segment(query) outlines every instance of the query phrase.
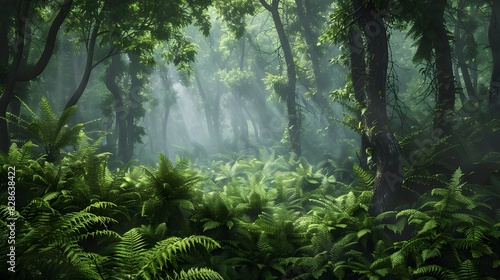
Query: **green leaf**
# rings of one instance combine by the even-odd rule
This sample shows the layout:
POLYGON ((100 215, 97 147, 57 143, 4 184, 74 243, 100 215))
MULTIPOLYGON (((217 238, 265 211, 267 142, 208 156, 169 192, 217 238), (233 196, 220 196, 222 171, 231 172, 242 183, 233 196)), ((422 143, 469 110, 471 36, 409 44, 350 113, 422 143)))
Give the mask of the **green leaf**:
POLYGON ((369 229, 363 229, 359 231, 358 230, 357 235, 358 239, 369 233, 371 233, 371 230, 369 229))

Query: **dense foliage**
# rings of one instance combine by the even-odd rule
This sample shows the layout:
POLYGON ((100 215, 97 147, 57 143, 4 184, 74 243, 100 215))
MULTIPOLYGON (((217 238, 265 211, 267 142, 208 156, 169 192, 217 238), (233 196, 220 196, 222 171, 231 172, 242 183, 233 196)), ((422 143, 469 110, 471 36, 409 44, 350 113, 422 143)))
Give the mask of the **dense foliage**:
MULTIPOLYGON (((278 156, 270 149, 261 149, 258 155, 216 154, 197 164, 178 158, 174 164, 160 154, 157 167, 133 166, 110 170, 108 166, 109 154, 98 152, 99 142, 89 139, 81 129, 74 140, 66 136, 66 145, 74 144, 72 149, 61 152, 56 160, 50 162, 41 146, 48 142, 15 144, 1 158, 1 175, 6 178, 10 166, 16 166, 16 279, 334 279, 495 279, 500 265, 500 174, 493 173, 487 185, 473 184, 459 167, 450 176, 426 173, 424 167, 440 162, 439 156, 423 159, 423 163, 408 167, 405 187, 414 188, 416 184, 430 188, 408 203, 401 203, 398 209, 373 216, 370 212, 374 174, 354 164, 347 177, 328 161, 314 167, 303 158, 278 156)), ((31 122, 42 123, 55 119, 49 107, 31 122)), ((2 235, 8 235, 7 218, 11 209, 2 204, 2 235)), ((485 155, 484 161, 499 160, 496 153, 485 155)), ((8 243, 2 243, 2 251, 8 251, 8 243)), ((2 200, 7 200, 7 192, 2 192, 2 200)), ((51 143, 60 143, 59 138, 53 138, 51 143)), ((7 256, 3 253, 2 262, 7 262, 7 256)))
POLYGON ((500 1, 442 0, 175 0, 167 1, 107 0, 3 1, 0 16, 0 247, 1 279, 471 279, 500 279, 500 15, 500 1))

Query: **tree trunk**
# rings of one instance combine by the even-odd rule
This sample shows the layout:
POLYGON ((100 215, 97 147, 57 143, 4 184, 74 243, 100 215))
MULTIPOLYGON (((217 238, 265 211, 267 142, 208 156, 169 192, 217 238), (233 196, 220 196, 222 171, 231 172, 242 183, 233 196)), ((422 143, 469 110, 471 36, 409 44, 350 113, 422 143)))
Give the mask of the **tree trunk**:
POLYGON ((234 97, 228 100, 229 104, 228 109, 229 107, 229 111, 230 121, 233 133, 233 144, 236 148, 238 145, 240 132, 239 134, 239 118, 238 114, 236 97, 234 97))
POLYGON ((222 97, 222 91, 218 90, 216 94, 213 109, 212 115, 213 121, 214 132, 216 136, 216 139, 218 143, 222 143, 219 141, 221 137, 220 135, 221 133, 220 124, 220 111, 221 107, 220 105, 222 97))
POLYGON ((273 20, 284 56, 286 65, 287 78, 288 80, 286 88, 286 100, 289 124, 288 122, 288 135, 290 140, 292 151, 298 156, 302 156, 301 143, 301 132, 300 117, 297 109, 296 96, 296 70, 292 52, 279 12, 278 6, 279 4, 279 0, 272 0, 272 4, 268 4, 265 0, 259 0, 262 5, 271 13, 273 20))
MULTIPOLYGON (((239 119, 241 132, 241 137, 246 150, 250 145, 248 122, 245 116, 244 111, 245 106, 243 96, 249 93, 248 88, 239 87, 235 101, 238 107, 237 114, 239 119)), ((246 43, 246 39, 244 36, 240 38, 241 48, 241 52, 240 59, 239 70, 242 74, 244 71, 245 59, 246 43)))
POLYGON ((167 136, 168 122, 170 111, 171 104, 165 104, 165 110, 163 118, 162 129, 162 140, 163 138, 162 144, 162 148, 164 152, 163 154, 167 157, 168 157, 168 138, 167 136))
POLYGON ((489 97, 489 106, 490 114, 495 118, 500 118, 500 51, 500 1, 494 1, 491 14, 489 27, 488 32, 488 36, 491 52, 492 52, 493 66, 490 82, 489 97))
POLYGON ((90 35, 89 41, 87 47, 87 54, 86 63, 83 76, 78 87, 70 98, 65 106, 65 110, 77 104, 88 84, 93 66, 94 68, 93 62, 95 47, 99 28, 101 23, 101 19, 99 18, 94 26, 90 35))
POLYGON ((128 114, 126 119, 127 125, 127 142, 126 140, 127 149, 126 154, 123 155, 123 161, 128 162, 132 159, 134 151, 135 143, 140 142, 140 135, 137 135, 137 122, 143 117, 144 111, 142 103, 143 99, 140 94, 143 88, 145 78, 139 78, 142 66, 140 62, 140 56, 134 53, 129 53, 128 56, 130 61, 128 69, 129 69, 130 81, 130 87, 128 95, 127 110, 128 114))
POLYGON ((125 144, 127 148, 126 148, 124 152, 125 152, 122 156, 122 161, 125 163, 130 162, 133 156, 136 139, 139 137, 136 133, 135 124, 135 119, 132 113, 131 112, 132 108, 129 107, 131 106, 127 106, 128 108, 127 112, 128 112, 126 120, 126 129, 125 129, 127 133, 125 144))
POLYGON ((436 106, 434 114, 434 134, 438 137, 442 138, 451 134, 452 126, 449 115, 454 112, 455 96, 455 90, 451 50, 449 39, 444 20, 444 14, 447 2, 447 0, 438 0, 433 2, 432 7, 433 19, 430 24, 430 28, 434 35, 433 47, 435 52, 435 62, 437 74, 437 91, 436 106))
MULTIPOLYGON (((465 38, 462 36, 469 36, 467 35, 462 35, 460 23, 460 20, 457 20, 455 24, 455 35, 454 33, 455 41, 455 53, 457 61, 457 66, 462 74, 462 78, 464 83, 467 95, 469 100, 473 101, 477 101, 476 93, 475 93, 477 89, 475 89, 473 84, 466 60, 467 60, 463 51, 465 38)), ((463 8, 460 6, 457 8, 458 12, 457 17, 460 18, 463 14, 459 11, 463 8)), ((455 69, 454 74, 458 82, 458 69, 455 69)), ((463 99, 464 94, 460 94, 460 97, 463 105, 465 103, 464 97, 463 99)), ((461 3, 459 0, 459 4, 461 3)))
POLYGON ((4 86, 7 83, 8 75, 10 53, 9 46, 9 33, 11 25, 12 16, 12 12, 15 10, 13 6, 14 1, 6 0, 1 0, 1 5, 2 9, 0 9, 0 85, 4 86))
POLYGON ((374 192, 372 213, 377 214, 392 209, 395 205, 397 194, 401 188, 403 174, 399 144, 390 130, 386 110, 386 88, 388 57, 388 40, 386 32, 385 24, 382 18, 375 16, 373 12, 378 10, 373 2, 363 3, 363 0, 353 0, 354 6, 359 15, 359 20, 360 26, 364 33, 367 42, 366 57, 367 70, 365 91, 366 97, 366 110, 363 115, 364 117, 365 128, 377 167, 375 180, 373 188, 374 192))
POLYGON ((127 111, 123 99, 123 92, 117 83, 116 79, 120 73, 120 70, 122 67, 120 56, 116 55, 111 58, 111 63, 106 70, 105 75, 105 85, 112 95, 114 99, 113 103, 116 115, 116 129, 118 133, 118 157, 122 162, 126 162, 127 148, 128 150, 127 141, 127 111))
POLYGON ((196 84, 198 88, 198 91, 202 101, 208 130, 209 136, 213 139, 217 139, 216 136, 214 128, 214 124, 212 110, 213 112, 212 107, 208 100, 207 96, 203 87, 201 83, 201 81, 197 72, 195 71, 193 75, 194 75, 196 84))
MULTIPOLYGON (((49 30, 43 51, 38 61, 33 68, 27 69, 21 69, 21 65, 25 44, 25 40, 29 40, 28 35, 25 29, 28 16, 28 12, 31 1, 24 1, 21 6, 17 19, 16 34, 16 41, 14 47, 15 55, 11 67, 8 66, 8 55, 9 51, 0 55, 0 66, 7 66, 6 68, 11 70, 8 76, 0 75, 0 82, 6 87, 0 99, 0 151, 6 152, 10 145, 10 140, 8 127, 5 119, 8 105, 9 105, 14 94, 16 81, 28 81, 33 79, 42 73, 52 56, 56 41, 58 32, 62 24, 70 12, 72 5, 72 0, 68 0, 63 3, 49 30)), ((4 43, 3 37, 8 35, 8 28, 10 25, 0 27, 0 39, 3 43, 0 43, 0 50, 6 47, 7 39, 4 43)), ((2 20, 2 24, 7 23, 10 19, 6 18, 2 20)), ((2 9, 7 8, 2 6, 2 9)))
POLYGON ((165 91, 165 95, 163 101, 163 106, 165 110, 163 117, 163 122, 161 125, 162 129, 162 133, 161 138, 162 148, 164 152, 164 155, 168 157, 168 138, 167 134, 168 128, 168 119, 169 121, 171 107, 175 104, 176 100, 175 94, 170 91, 172 85, 167 73, 168 73, 168 69, 164 66, 159 66, 161 67, 159 71, 160 75, 161 82, 165 91))
MULTIPOLYGON (((352 25, 349 36, 350 56, 351 76, 355 98, 360 108, 366 108, 366 103, 365 89, 366 83, 366 64, 364 58, 365 54, 364 49, 363 42, 360 29, 352 25)), ((363 125, 363 128, 361 132, 361 145, 359 157, 360 167, 368 171, 368 156, 367 151, 370 143, 364 128, 367 127, 360 109, 358 118, 363 125)))
POLYGON ((467 95, 468 95, 468 99, 472 101, 477 101, 476 92, 475 94, 476 91, 473 85, 469 70, 467 64, 463 59, 464 58, 458 58, 458 61, 466 89, 467 95))
POLYGON ((44 49, 39 59, 36 64, 32 67, 27 69, 22 69, 16 76, 16 81, 29 81, 34 79, 40 75, 44 71, 50 60, 52 56, 56 43, 57 35, 60 28, 62 24, 71 11, 72 5, 73 0, 66 0, 61 7, 56 17, 53 21, 49 30, 45 44, 44 49))
POLYGON ((248 123, 243 110, 244 105, 242 104, 243 100, 239 95, 235 100, 236 108, 236 114, 238 121, 240 129, 240 136, 244 146, 244 148, 248 148, 249 144, 250 144, 248 128, 248 123))
MULTIPOLYGON (((19 117, 21 110, 21 100, 27 100, 29 93, 29 88, 27 82, 16 82, 14 93, 14 97, 11 101, 9 105, 10 109, 10 113, 15 117, 19 117)), ((31 44, 31 40, 25 40, 25 44, 23 53, 20 65, 20 69, 23 69, 27 67, 31 44)), ((17 133, 21 132, 22 128, 16 124, 18 123, 10 123, 8 127, 9 128, 9 132, 15 136, 17 133)), ((30 25, 26 24, 26 32, 31 33, 30 25)))
POLYGON ((21 7, 19 15, 19 19, 23 19, 17 21, 16 31, 15 52, 14 58, 6 82, 4 91, 0 98, 0 151, 7 153, 10 145, 10 138, 6 118, 7 108, 13 96, 16 82, 16 75, 18 74, 22 60, 25 43, 25 35, 26 37, 25 28, 26 24, 25 20, 27 17, 30 1, 26 1, 21 7))
POLYGON ((252 125, 255 137, 257 142, 259 142, 259 133, 257 125, 255 120, 250 112, 247 107, 248 106, 243 106, 242 108, 244 112, 245 112, 248 117, 249 120, 252 125))

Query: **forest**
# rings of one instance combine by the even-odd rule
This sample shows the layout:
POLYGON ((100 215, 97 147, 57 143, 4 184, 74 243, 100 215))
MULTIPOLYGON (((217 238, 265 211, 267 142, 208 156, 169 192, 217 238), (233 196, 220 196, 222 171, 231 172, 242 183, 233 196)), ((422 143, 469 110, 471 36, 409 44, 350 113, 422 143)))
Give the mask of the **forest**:
POLYGON ((0 247, 0 279, 198 279, 202 280, 335 279, 500 279, 500 0, 239 0, 1 0, 0 11, 0 247))

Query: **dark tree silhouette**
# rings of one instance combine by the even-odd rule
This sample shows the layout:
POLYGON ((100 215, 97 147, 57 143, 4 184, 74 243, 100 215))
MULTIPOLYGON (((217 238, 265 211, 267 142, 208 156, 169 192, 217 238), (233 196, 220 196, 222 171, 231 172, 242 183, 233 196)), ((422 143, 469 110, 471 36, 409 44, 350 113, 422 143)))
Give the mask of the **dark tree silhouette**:
POLYGON ((302 152, 301 145, 301 131, 300 116, 297 110, 296 93, 296 68, 291 47, 282 22, 279 10, 279 0, 273 0, 270 4, 265 1, 267 0, 259 0, 262 5, 270 12, 276 29, 283 54, 285 59, 287 76, 287 83, 285 89, 283 89, 286 97, 286 101, 288 116, 288 132, 292 150, 296 155, 301 156, 302 152))
MULTIPOLYGON (((386 88, 388 57, 388 39, 384 19, 375 15, 380 14, 376 4, 372 1, 353 0, 353 5, 360 27, 363 32, 366 42, 365 60, 366 66, 365 78, 360 77, 364 74, 359 73, 359 67, 363 67, 360 58, 355 58, 357 69, 353 70, 356 79, 353 83, 359 83, 363 78, 366 109, 362 115, 365 131, 377 166, 375 179, 373 187, 374 192, 373 203, 373 213, 380 213, 393 208, 397 193, 401 188, 403 175, 399 145, 389 127, 386 108, 386 88)), ((356 98, 362 100, 361 95, 356 98)), ((358 88, 358 95, 361 88, 358 88)))

